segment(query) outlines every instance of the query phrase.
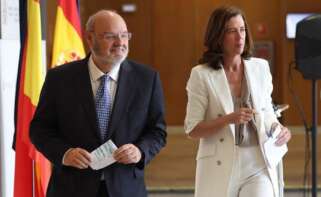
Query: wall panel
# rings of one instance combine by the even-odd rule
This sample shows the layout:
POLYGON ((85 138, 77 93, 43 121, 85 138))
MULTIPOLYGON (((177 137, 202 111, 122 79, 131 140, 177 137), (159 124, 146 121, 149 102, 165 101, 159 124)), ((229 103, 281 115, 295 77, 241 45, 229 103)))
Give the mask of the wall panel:
POLYGON ((192 65, 196 63, 195 50, 195 4, 194 0, 178 0, 174 1, 168 0, 155 0, 153 4, 153 38, 152 43, 153 49, 153 64, 157 70, 159 70, 164 88, 166 102, 167 120, 170 125, 179 125, 183 124, 185 114, 186 100, 186 94, 185 87, 192 65))

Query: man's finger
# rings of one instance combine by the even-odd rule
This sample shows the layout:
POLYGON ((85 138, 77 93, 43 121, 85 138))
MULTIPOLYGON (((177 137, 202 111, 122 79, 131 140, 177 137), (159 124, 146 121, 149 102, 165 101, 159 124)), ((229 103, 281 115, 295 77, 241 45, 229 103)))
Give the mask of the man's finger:
POLYGON ((79 169, 83 169, 88 168, 88 165, 81 160, 82 159, 76 158, 75 158, 74 162, 75 166, 79 168, 79 169))
POLYGON ((91 162, 91 158, 89 153, 85 150, 84 149, 80 149, 78 153, 79 153, 83 161, 87 163, 85 164, 89 164, 91 162))
POLYGON ((120 154, 120 153, 125 151, 130 148, 130 145, 128 144, 124 144, 126 145, 123 145, 116 150, 115 151, 114 153, 116 154, 120 154))
POLYGON ((121 159, 126 158, 133 154, 134 154, 134 150, 132 149, 127 149, 125 150, 124 150, 120 152, 114 154, 115 161, 116 160, 123 160, 121 159))

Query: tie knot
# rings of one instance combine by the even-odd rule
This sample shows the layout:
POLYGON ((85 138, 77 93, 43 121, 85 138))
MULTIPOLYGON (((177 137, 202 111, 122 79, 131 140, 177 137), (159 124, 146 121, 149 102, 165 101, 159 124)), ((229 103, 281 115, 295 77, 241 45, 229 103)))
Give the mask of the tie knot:
POLYGON ((110 76, 106 74, 105 74, 100 77, 100 81, 103 82, 108 81, 110 78, 110 76))

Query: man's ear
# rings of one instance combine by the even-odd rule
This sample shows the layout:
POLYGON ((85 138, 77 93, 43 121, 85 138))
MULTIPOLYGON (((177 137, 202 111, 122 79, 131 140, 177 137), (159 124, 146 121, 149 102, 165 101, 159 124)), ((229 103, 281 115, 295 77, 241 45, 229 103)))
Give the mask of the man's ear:
POLYGON ((84 34, 86 41, 89 47, 91 47, 93 44, 93 34, 92 36, 91 32, 86 31, 84 34))

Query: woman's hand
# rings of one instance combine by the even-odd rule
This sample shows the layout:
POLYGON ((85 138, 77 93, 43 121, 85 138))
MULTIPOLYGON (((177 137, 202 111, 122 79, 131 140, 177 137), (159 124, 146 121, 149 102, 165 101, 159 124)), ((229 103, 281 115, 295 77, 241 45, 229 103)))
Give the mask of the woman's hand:
POLYGON ((234 112, 230 114, 229 115, 230 122, 236 124, 242 124, 246 123, 252 119, 253 117, 254 112, 255 114, 255 110, 250 108, 240 108, 239 111, 234 112))
POLYGON ((289 129, 281 125, 280 124, 281 128, 281 131, 279 135, 277 137, 277 141, 274 143, 278 146, 281 146, 287 143, 291 138, 291 133, 289 129))

